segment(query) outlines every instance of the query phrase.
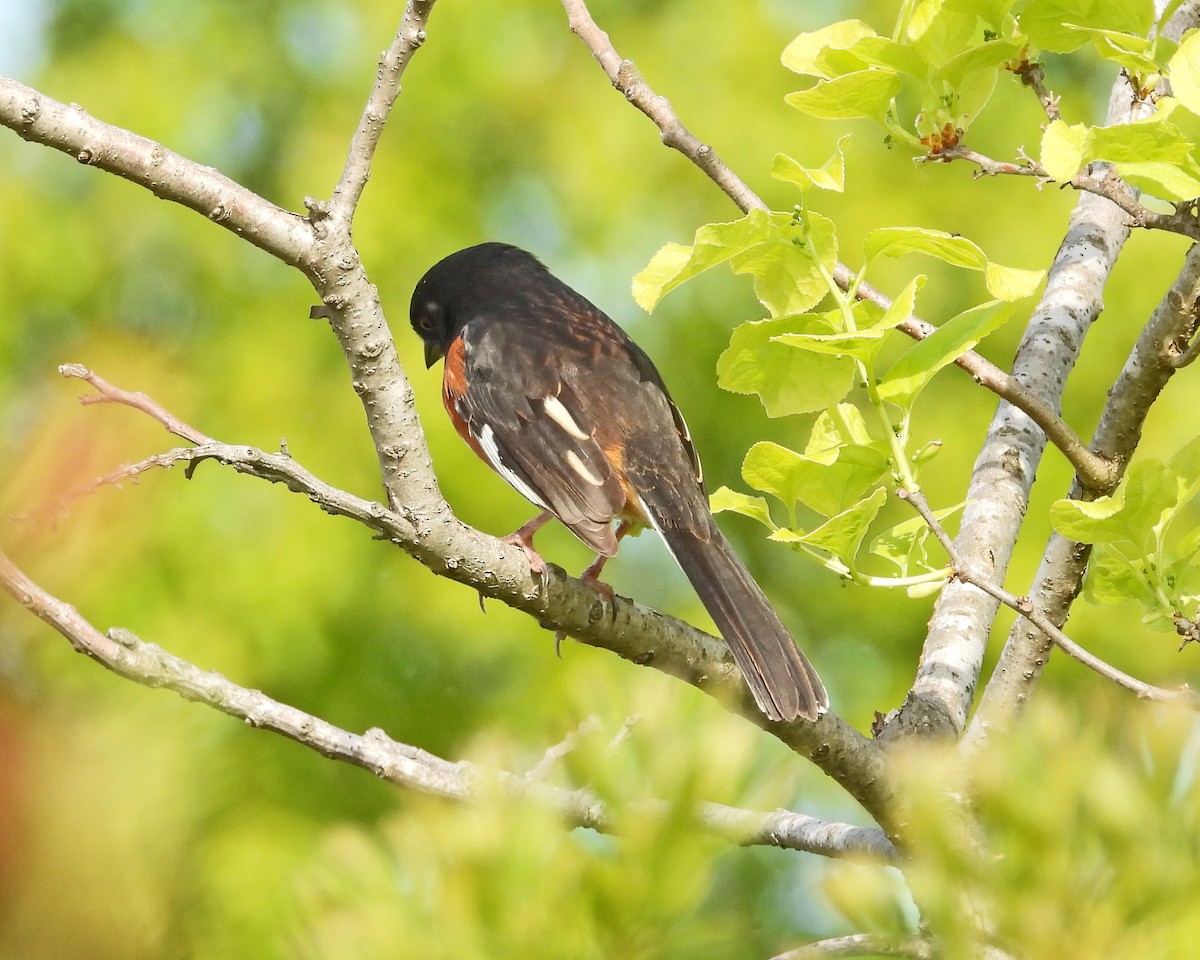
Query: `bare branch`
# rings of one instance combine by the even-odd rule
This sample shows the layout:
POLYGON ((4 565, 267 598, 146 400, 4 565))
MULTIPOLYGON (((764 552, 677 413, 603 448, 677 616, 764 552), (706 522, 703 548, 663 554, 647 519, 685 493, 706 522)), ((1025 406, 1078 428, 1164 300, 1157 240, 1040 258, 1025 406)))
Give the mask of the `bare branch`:
MULTIPOLYGON (((1077 190, 1091 193, 1109 200, 1124 211, 1130 217, 1130 225, 1140 228, 1176 233, 1196 240, 1200 239, 1200 219, 1194 206, 1188 203, 1178 205, 1174 213, 1166 214, 1154 211, 1139 202, 1138 192, 1112 168, 1104 164, 1093 164, 1065 184, 1077 190)), ((1043 165, 1028 158, 1018 163, 996 161, 982 154, 962 146, 954 146, 921 158, 921 162, 947 162, 963 160, 976 164, 984 175, 1013 175, 1035 177, 1041 182, 1055 182, 1043 165)))
POLYGON ((753 208, 767 209, 766 205, 717 155, 713 148, 697 139, 683 124, 665 97, 657 94, 647 85, 633 61, 621 58, 607 34, 595 23, 584 0, 562 0, 570 28, 588 47, 615 88, 659 127, 665 145, 682 153, 705 173, 745 212, 753 208))
POLYGON ((266 200, 212 168, 195 163, 153 141, 95 119, 77 105, 66 105, 14 80, 0 77, 0 123, 25 139, 69 154, 81 163, 112 173, 150 190, 154 195, 190 208, 288 264, 301 267, 312 254, 314 237, 309 221, 266 200))
MULTIPOLYGON (((466 762, 453 763, 416 747, 394 741, 377 727, 359 735, 201 668, 118 628, 103 634, 72 607, 44 591, 0 552, 0 586, 21 604, 64 636, 74 648, 121 676, 147 686, 170 689, 189 700, 200 702, 254 726, 285 736, 329 758, 359 766, 396 785, 446 799, 464 802, 474 799, 479 780, 497 779, 516 794, 526 795, 550 806, 568 823, 611 833, 616 825, 605 804, 588 791, 552 787, 510 772, 483 768, 466 762)), ((895 859, 896 851, 880 830, 817 819, 787 811, 765 813, 705 802, 696 808, 697 821, 704 829, 745 845, 767 845, 834 856, 863 855, 887 861, 895 859)), ((665 803, 654 801, 643 804, 646 815, 664 815, 665 803)))
POLYGON ((1012 609, 1052 640, 1059 648, 1100 675, 1144 699, 1169 703, 1178 703, 1194 710, 1200 710, 1200 694, 1185 685, 1180 690, 1168 690, 1151 685, 1128 675, 1092 654, 1073 641, 1034 604, 1030 597, 1018 597, 991 580, 988 576, 976 572, 961 554, 920 492, 901 490, 897 494, 901 499, 907 499, 922 517, 951 560, 957 580, 976 587, 996 600, 1012 609))
POLYGON ((934 943, 922 936, 890 937, 878 934, 855 934, 845 936, 829 938, 787 951, 776 956, 771 960, 827 960, 833 958, 872 956, 883 956, 909 958, 913 960, 931 960, 935 955, 934 943))
POLYGON ((401 24, 392 43, 380 58, 376 80, 357 128, 352 138, 343 172, 328 207, 329 214, 347 223, 351 220, 370 175, 371 162, 385 123, 400 92, 400 79, 409 61, 425 39, 425 27, 435 0, 412 0, 407 5, 401 24))
POLYGON ((1023 84, 1031 88, 1037 97, 1047 117, 1052 122, 1060 117, 1060 98, 1049 91, 1045 85, 1044 67, 1040 62, 1024 59, 1013 70, 1023 84))
POLYGON ((100 403, 111 403, 125 405, 143 412, 160 423, 171 433, 194 444, 212 443, 211 438, 173 416, 145 393, 126 391, 113 385, 83 365, 77 363, 61 364, 58 371, 64 377, 82 379, 96 390, 98 394, 81 396, 80 402, 85 405, 100 403))

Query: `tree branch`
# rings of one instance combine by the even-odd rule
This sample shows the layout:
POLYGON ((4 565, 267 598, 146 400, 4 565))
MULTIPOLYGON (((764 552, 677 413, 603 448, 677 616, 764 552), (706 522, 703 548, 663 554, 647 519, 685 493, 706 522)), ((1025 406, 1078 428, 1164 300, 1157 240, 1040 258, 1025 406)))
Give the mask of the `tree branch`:
POLYGON ((343 172, 328 205, 329 215, 349 224, 369 178, 371 162, 383 130, 384 124, 400 91, 400 78, 413 55, 424 42, 426 23, 436 0, 413 0, 406 8, 401 25, 392 43, 380 58, 376 80, 357 128, 352 138, 343 172))
POLYGON ((931 960, 936 954, 934 944, 925 937, 917 935, 896 938, 877 934, 856 934, 829 938, 790 950, 776 956, 771 960, 827 960, 833 958, 872 956, 902 957, 914 960, 931 960))
POLYGON ((287 455, 218 442, 179 420, 146 395, 120 389, 81 365, 67 364, 60 368, 64 376, 83 379, 99 391, 97 399, 85 397, 84 402, 106 401, 133 406, 197 445, 152 456, 96 480, 85 491, 141 475, 148 469, 185 464, 189 477, 199 463, 210 459, 248 475, 274 483, 305 496, 327 513, 355 520, 412 555, 435 572, 532 615, 546 630, 561 630, 587 644, 606 649, 638 665, 652 667, 698 687, 802 754, 839 782, 882 824, 891 822, 889 781, 876 745, 829 711, 816 723, 802 720, 771 724, 757 708, 723 641, 676 619, 619 596, 610 600, 595 588, 569 576, 553 564, 533 591, 523 586, 529 567, 520 550, 452 519, 462 550, 451 554, 430 547, 431 529, 441 537, 445 531, 406 505, 396 509, 355 496, 317 478, 287 455), (500 572, 515 552, 523 577, 514 583, 500 572))
MULTIPOLYGON (((594 22, 584 0, 562 0, 571 29, 588 47, 616 89, 658 126, 665 144, 686 156, 718 185, 743 213, 753 209, 768 209, 766 205, 749 186, 719 159, 714 150, 694 137, 675 114, 666 98, 655 93, 646 83, 632 61, 620 57, 607 34, 594 22)), ((1059 447, 1078 472, 1088 475, 1105 476, 1110 467, 1096 457, 1050 405, 1045 403, 1031 390, 974 351, 968 351, 955 360, 955 364, 971 375, 975 381, 1023 411, 1044 430, 1052 443, 1059 447)), ((858 298, 875 303, 885 310, 891 306, 892 300, 867 282, 857 283, 854 272, 839 262, 833 272, 835 280, 843 290, 855 289, 858 298)), ((917 340, 924 339, 937 328, 914 315, 898 326, 898 330, 917 340)))
POLYGON ((950 558, 957 579, 963 583, 972 585, 1013 610, 1048 637, 1067 654, 1107 679, 1147 700, 1181 704, 1193 710, 1200 710, 1200 694, 1185 685, 1180 690, 1168 690, 1151 685, 1128 675, 1092 654, 1072 640, 1036 606, 1029 596, 1019 597, 1006 590, 986 576, 975 571, 960 553, 921 493, 901 489, 897 494, 901 499, 908 500, 924 520, 950 558))
MULTIPOLYGON (((1180 234, 1194 240, 1200 240, 1200 220, 1191 204, 1180 204, 1172 214, 1158 213, 1138 202, 1138 192, 1111 167, 1097 163, 1095 173, 1090 166, 1063 185, 1105 198, 1123 210, 1130 218, 1131 226, 1180 234)), ((1055 182, 1041 163, 1028 158, 1018 163, 997 161, 960 145, 920 158, 921 162, 947 162, 963 160, 976 164, 983 175, 1014 175, 1035 177, 1041 182, 1055 182)))
POLYGON ((0 123, 24 139, 69 154, 81 163, 112 173, 150 190, 157 197, 186 206, 292 266, 304 266, 313 251, 313 230, 305 218, 278 207, 212 168, 195 163, 153 141, 95 119, 77 105, 66 105, 14 80, 0 77, 0 123))
MULTIPOLYGON (((1085 336, 1102 307, 1102 292, 1112 267, 1131 230, 1121 211, 1106 200, 1086 193, 1073 210, 1070 226, 1050 269, 1042 298, 1027 328, 1013 363, 1013 375, 1057 413, 1066 381, 1085 336)), ((913 734, 927 735, 932 730, 956 737, 964 731, 999 602, 963 583, 949 583, 938 598, 912 690, 898 713, 890 718, 881 738, 887 742, 913 734)), ((1002 583, 1028 506, 1028 498, 1047 437, 1025 412, 1001 401, 975 464, 957 540, 959 551, 971 568, 995 583, 1002 583)), ((1121 77, 1114 86, 1108 116, 1109 123, 1129 122, 1131 98, 1127 81, 1121 77)))
MULTIPOLYGON (((1085 500, 1112 493, 1139 442, 1147 415, 1166 384, 1177 369, 1176 359, 1187 352, 1200 322, 1196 304, 1200 298, 1200 244, 1189 249, 1181 272, 1140 334, 1109 396, 1091 445, 1121 468, 1108 486, 1090 487, 1077 478, 1068 495, 1085 500)), ((1046 632, 1019 621, 1013 627, 969 729, 964 747, 975 750, 988 735, 990 728, 1007 724, 1040 680, 1052 646, 1046 632)), ((1057 627, 1065 623, 1070 607, 1080 589, 1091 549, 1056 533, 1051 536, 1036 574, 1031 600, 1048 615, 1049 622, 1057 627)))
MULTIPOLYGON (((13 598, 64 636, 73 647, 124 678, 152 687, 170 689, 189 700, 200 702, 254 726, 277 733, 329 758, 359 766, 396 785, 449 800, 467 802, 475 799, 478 782, 496 778, 515 794, 529 796, 553 809, 569 824, 613 833, 616 823, 607 806, 588 790, 558 788, 508 771, 487 769, 465 762, 453 763, 416 747, 394 741, 377 727, 358 735, 201 668, 118 628, 103 634, 72 607, 44 591, 0 552, 0 584, 13 598)), ((767 845, 833 856, 862 855, 886 861, 895 860, 896 852, 881 830, 834 822, 782 810, 767 813, 703 802, 694 810, 700 827, 742 845, 767 845)), ((666 816, 668 806, 659 800, 640 805, 646 816, 666 816)))

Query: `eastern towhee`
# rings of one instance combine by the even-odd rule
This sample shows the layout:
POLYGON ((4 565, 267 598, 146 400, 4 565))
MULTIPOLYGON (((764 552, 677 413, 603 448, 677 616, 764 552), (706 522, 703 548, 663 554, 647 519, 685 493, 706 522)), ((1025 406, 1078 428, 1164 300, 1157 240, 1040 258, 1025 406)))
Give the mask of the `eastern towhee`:
POLYGON ((424 342, 427 367, 444 357, 443 400, 456 429, 473 450, 543 513, 507 539, 524 547, 535 572, 545 567, 532 545, 532 534, 553 515, 599 555, 584 575, 593 582, 625 533, 649 525, 658 531, 719 628, 763 713, 772 720, 816 719, 829 705, 823 684, 711 516, 700 464, 685 423, 649 357, 603 312, 552 275, 533 255, 511 245, 486 243, 455 252, 432 267, 416 285, 410 308, 411 325, 424 342))

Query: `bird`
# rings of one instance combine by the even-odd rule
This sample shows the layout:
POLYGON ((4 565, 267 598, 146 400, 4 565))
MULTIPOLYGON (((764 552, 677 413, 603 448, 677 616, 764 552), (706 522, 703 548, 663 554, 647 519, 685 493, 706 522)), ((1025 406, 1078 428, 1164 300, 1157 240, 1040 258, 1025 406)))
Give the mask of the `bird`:
POLYGON ((532 253, 506 243, 488 242, 456 251, 433 265, 416 284, 410 306, 410 323, 423 342, 427 370, 443 359, 442 398, 454 428, 478 456, 542 512, 505 539, 523 548, 535 573, 545 572, 545 562, 533 547, 533 534, 554 517, 598 555, 581 577, 612 593, 598 578, 606 560, 616 555, 621 537, 651 527, 658 532, 722 634, 760 710, 770 721, 816 720, 829 707, 825 686, 713 519, 699 459, 685 421, 649 356, 605 313, 551 273, 532 253))

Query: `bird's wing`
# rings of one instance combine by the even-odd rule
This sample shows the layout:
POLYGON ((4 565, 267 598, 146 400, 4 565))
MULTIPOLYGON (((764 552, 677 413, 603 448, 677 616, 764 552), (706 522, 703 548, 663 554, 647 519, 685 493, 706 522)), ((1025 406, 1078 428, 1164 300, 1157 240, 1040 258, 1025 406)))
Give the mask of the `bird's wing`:
POLYGON ((573 367, 557 361, 553 343, 529 335, 528 328, 514 324, 493 324, 474 331, 469 323, 463 333, 462 362, 465 374, 456 390, 448 376, 446 398, 489 464, 526 498, 553 514, 589 546, 607 557, 616 554, 617 542, 610 522, 624 511, 627 496, 595 433, 594 419, 562 372, 573 367))

